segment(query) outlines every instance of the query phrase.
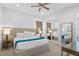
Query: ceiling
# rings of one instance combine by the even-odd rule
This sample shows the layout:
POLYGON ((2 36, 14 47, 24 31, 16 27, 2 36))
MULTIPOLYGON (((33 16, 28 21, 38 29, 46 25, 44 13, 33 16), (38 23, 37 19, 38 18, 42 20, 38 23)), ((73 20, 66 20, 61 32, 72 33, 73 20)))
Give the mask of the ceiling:
POLYGON ((37 16, 41 16, 45 15, 44 16, 48 15, 52 15, 60 12, 63 11, 63 10, 69 8, 67 7, 71 7, 77 4, 71 3, 51 3, 47 5, 46 6, 50 8, 50 10, 46 10, 42 8, 41 12, 38 11, 38 7, 36 8, 29 7, 32 5, 37 5, 37 3, 22 3, 18 4, 21 6, 17 7, 16 8, 16 3, 2 3, 1 5, 7 8, 13 9, 19 11, 26 13, 32 14, 37 16), (44 14, 41 13, 43 12, 44 14))

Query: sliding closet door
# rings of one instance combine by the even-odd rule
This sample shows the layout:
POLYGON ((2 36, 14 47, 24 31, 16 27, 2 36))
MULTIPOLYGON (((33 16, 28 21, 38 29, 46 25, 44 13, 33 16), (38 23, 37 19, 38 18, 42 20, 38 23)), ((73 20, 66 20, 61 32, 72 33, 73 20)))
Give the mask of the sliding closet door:
POLYGON ((36 33, 39 33, 39 31, 43 31, 43 23, 40 21, 36 21, 36 33))

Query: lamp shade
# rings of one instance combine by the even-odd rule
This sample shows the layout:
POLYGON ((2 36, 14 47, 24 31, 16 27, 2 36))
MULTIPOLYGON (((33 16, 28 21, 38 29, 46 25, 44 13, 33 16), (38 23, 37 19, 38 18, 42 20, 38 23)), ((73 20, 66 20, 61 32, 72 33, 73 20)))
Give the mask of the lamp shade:
POLYGON ((10 30, 12 29, 3 29, 3 34, 5 35, 9 35, 10 34, 10 30))
POLYGON ((49 30, 49 34, 50 33, 53 31, 49 30))
POLYGON ((39 31, 40 35, 42 32, 43 31, 39 31))

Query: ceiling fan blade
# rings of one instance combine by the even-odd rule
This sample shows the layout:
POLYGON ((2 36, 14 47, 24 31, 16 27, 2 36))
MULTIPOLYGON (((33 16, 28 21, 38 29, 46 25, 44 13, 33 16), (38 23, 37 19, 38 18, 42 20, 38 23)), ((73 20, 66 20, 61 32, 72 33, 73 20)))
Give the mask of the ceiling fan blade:
POLYGON ((32 7, 40 7, 37 5, 33 6, 29 6, 32 7))
POLYGON ((50 9, 44 6, 41 6, 44 8, 48 10, 50 10, 50 9))
POLYGON ((41 3, 37 3, 39 4, 40 7, 41 5, 41 3))
POLYGON ((39 11, 41 11, 41 8, 39 8, 39 11))
POLYGON ((45 4, 41 4, 44 5, 51 4, 49 3, 43 3, 45 4))

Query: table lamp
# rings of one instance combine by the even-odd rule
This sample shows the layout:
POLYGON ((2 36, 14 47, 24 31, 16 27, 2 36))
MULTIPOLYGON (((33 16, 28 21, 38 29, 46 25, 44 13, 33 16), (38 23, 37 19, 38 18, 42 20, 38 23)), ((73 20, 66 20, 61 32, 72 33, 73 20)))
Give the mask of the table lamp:
POLYGON ((6 35, 6 40, 8 40, 8 35, 10 35, 10 30, 12 29, 3 29, 3 34, 6 35))
POLYGON ((50 33, 53 31, 49 30, 49 34, 50 33))
POLYGON ((50 37, 52 32, 51 30, 47 31, 50 33, 50 37))
POLYGON ((42 31, 41 30, 39 31, 40 37, 42 37, 41 33, 42 35, 42 31))

